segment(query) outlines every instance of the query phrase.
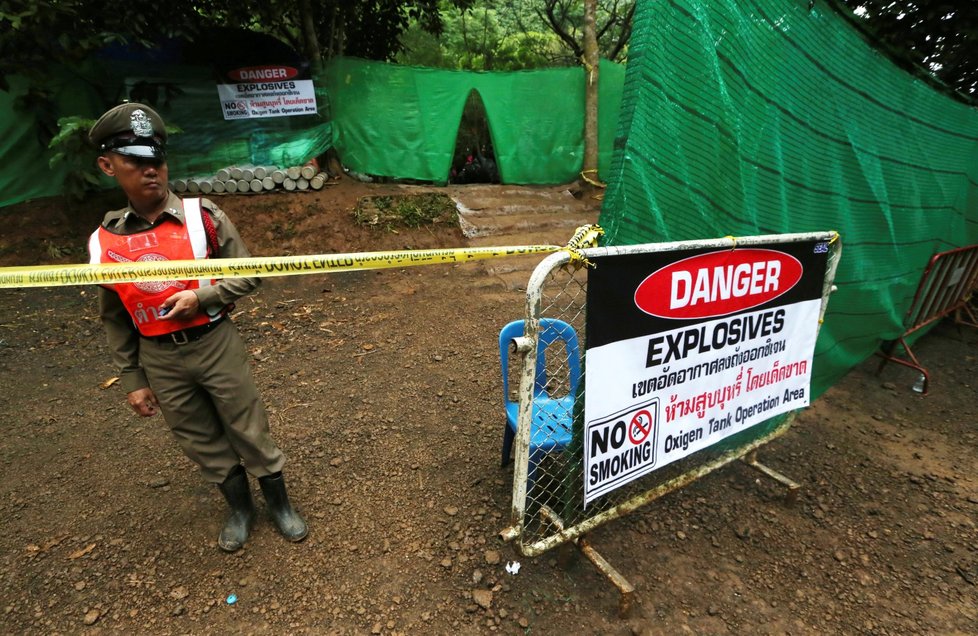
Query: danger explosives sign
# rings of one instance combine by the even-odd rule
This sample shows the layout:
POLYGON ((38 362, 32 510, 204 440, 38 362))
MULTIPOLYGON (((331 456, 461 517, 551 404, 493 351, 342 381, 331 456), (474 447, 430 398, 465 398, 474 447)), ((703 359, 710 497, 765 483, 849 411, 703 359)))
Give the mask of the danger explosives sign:
POLYGON ((313 81, 302 76, 297 68, 285 65, 262 65, 230 69, 225 74, 225 81, 216 86, 225 120, 305 115, 317 114, 317 106, 313 81))
POLYGON ((772 243, 737 249, 705 249, 606 256, 593 259, 597 267, 588 270, 588 292, 585 415, 585 503, 758 423, 809 404, 811 370, 829 246, 823 241, 813 241, 772 243))

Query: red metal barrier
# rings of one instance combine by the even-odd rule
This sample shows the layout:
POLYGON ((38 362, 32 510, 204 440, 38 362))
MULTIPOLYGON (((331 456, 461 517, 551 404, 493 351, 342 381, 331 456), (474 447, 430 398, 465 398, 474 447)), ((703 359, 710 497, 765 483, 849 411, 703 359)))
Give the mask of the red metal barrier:
POLYGON ((944 317, 954 314, 956 323, 978 328, 978 319, 968 302, 978 283, 978 244, 936 254, 931 258, 921 278, 913 300, 904 320, 905 332, 897 339, 884 342, 878 355, 883 358, 876 372, 881 372, 886 363, 890 361, 918 370, 924 382, 915 384, 914 389, 926 394, 929 387, 929 373, 914 354, 906 340, 909 335, 944 317), (893 354, 898 344, 904 349, 905 358, 893 354))

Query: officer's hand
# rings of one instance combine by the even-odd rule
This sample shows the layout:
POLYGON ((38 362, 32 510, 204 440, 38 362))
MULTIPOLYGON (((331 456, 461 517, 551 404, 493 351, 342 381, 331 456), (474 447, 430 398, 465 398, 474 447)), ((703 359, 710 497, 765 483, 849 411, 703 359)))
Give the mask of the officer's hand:
POLYGON ((161 309, 166 310, 166 314, 160 318, 161 320, 184 319, 189 319, 193 317, 198 313, 199 307, 199 300, 195 292, 191 290, 184 290, 174 294, 166 299, 161 305, 161 309))
POLYGON ((139 416, 146 417, 150 417, 156 414, 159 409, 159 404, 155 395, 151 389, 147 387, 128 393, 127 398, 128 403, 139 416))

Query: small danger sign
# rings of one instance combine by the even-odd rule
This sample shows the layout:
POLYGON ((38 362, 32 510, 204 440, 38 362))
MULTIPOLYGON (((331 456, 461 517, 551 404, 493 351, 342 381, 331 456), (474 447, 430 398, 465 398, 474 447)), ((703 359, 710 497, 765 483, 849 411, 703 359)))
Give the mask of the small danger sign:
POLYGON ((656 465, 656 443, 659 415, 659 400, 656 398, 618 413, 589 422, 586 427, 585 464, 588 470, 585 480, 585 504, 604 494, 621 486, 651 471, 656 465))

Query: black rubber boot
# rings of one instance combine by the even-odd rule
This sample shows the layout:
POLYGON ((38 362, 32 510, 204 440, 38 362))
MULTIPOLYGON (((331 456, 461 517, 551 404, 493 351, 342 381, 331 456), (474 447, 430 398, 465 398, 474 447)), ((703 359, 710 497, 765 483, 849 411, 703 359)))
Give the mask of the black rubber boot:
POLYGON ((270 515, 281 534, 290 541, 297 542, 302 540, 308 535, 308 528, 306 523, 299 514, 295 511, 290 503, 282 473, 278 472, 272 475, 259 478, 259 484, 265 498, 270 515))
POLYGON ((234 552, 240 549, 246 541, 255 516, 255 510, 246 472, 239 464, 228 476, 223 483, 219 484, 219 488, 231 508, 231 514, 227 520, 220 534, 218 542, 220 549, 229 552, 234 552))

